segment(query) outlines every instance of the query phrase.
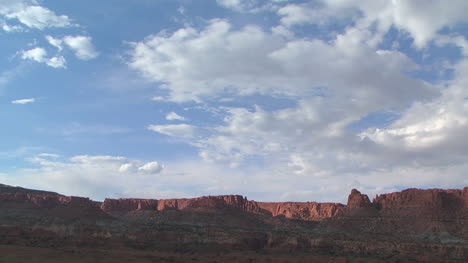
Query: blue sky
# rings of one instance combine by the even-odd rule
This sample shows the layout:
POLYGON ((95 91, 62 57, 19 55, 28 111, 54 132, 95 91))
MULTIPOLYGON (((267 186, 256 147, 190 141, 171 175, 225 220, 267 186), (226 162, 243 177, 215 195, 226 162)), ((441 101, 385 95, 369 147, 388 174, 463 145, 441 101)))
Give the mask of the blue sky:
POLYGON ((162 0, 106 1, 0 0, 0 150, 0 183, 57 191, 65 194, 85 196, 100 200, 106 197, 135 197, 162 198, 225 194, 244 194, 250 199, 278 201, 344 201, 350 188, 357 188, 371 195, 412 187, 429 188, 459 188, 468 185, 468 144, 465 138, 468 133, 468 19, 464 12, 468 7, 465 0, 444 1, 328 0, 303 1, 273 0, 162 0))

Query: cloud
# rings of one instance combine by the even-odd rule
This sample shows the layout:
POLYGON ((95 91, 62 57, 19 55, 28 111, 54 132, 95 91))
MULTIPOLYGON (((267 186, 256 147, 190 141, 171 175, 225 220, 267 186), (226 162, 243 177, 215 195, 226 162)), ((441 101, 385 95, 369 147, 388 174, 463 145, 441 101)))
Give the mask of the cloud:
POLYGON ((1 29, 8 33, 15 32, 20 32, 24 30, 25 29, 21 26, 17 25, 13 25, 9 24, 4 21, 0 19, 0 23, 1 29))
POLYGON ((47 58, 47 53, 45 49, 40 47, 37 47, 32 49, 24 51, 24 50, 20 53, 22 54, 21 58, 27 60, 32 60, 37 62, 46 64, 47 65, 54 68, 65 68, 66 66, 66 61, 64 57, 62 56, 57 56, 49 58, 47 58))
POLYGON ((57 27, 68 27, 72 26, 71 20, 65 15, 57 15, 52 11, 48 9, 41 6, 31 5, 20 5, 11 5, 8 9, 6 8, 0 9, 0 14, 2 14, 8 19, 17 19, 21 23, 29 28, 33 28, 41 30, 46 28, 57 27))
POLYGON ((37 155, 38 157, 53 158, 58 158, 61 156, 57 154, 47 153, 41 153, 37 155))
POLYGON ((256 0, 216 0, 217 3, 222 6, 226 8, 230 8, 235 10, 240 11, 244 10, 248 8, 251 8, 257 4, 259 2, 256 0))
MULTIPOLYGON (((269 10, 277 16, 277 24, 258 26, 235 26, 227 20, 215 19, 200 27, 186 26, 172 32, 164 31, 133 43, 127 60, 129 65, 168 94, 167 99, 178 102, 194 101, 209 105, 214 101, 223 105, 241 105, 236 107, 214 109, 224 117, 215 127, 203 127, 204 133, 189 137, 188 143, 199 148, 199 157, 213 165, 220 164, 235 170, 254 164, 261 166, 267 163, 275 173, 263 178, 269 184, 264 188, 282 190, 281 183, 306 195, 311 193, 300 185, 284 181, 291 178, 309 186, 313 180, 324 185, 338 184, 328 191, 337 191, 343 187, 359 186, 373 193, 386 189, 397 189, 403 185, 425 187, 439 186, 458 187, 466 183, 463 172, 468 162, 467 144, 459 140, 468 132, 467 94, 464 90, 468 83, 466 62, 449 62, 437 66, 447 70, 454 70, 454 79, 439 79, 430 84, 422 79, 430 79, 422 73, 428 65, 423 51, 433 43, 442 48, 452 45, 462 48, 462 54, 466 54, 466 39, 459 33, 453 32, 459 24, 468 21, 463 12, 466 1, 448 5, 445 1, 432 1, 428 4, 422 1, 324 0, 282 3, 269 10), (261 95, 254 106, 242 99, 261 95), (277 98, 287 100, 289 104, 275 105, 277 98), (413 37, 413 47, 405 47, 408 37, 413 37), (383 121, 382 115, 393 115, 391 120, 383 121), (230 98, 232 103, 224 103, 221 98, 230 98), (450 35, 444 35, 444 31, 451 31, 450 35), (307 34, 311 28, 315 34, 307 34)), ((250 11, 262 5, 261 1, 218 1, 219 5, 238 11, 250 11)), ((152 129, 164 134, 165 124, 152 129)))
POLYGON ((57 48, 59 52, 63 50, 62 43, 63 45, 63 40, 59 38, 55 38, 49 35, 48 35, 45 37, 49 44, 57 48))
POLYGON ((411 34, 414 40, 415 46, 419 48, 425 47, 427 43, 435 38, 441 29, 462 23, 468 21, 467 17, 463 12, 468 6, 468 2, 461 0, 450 1, 450 4, 442 0, 433 0, 429 3, 423 0, 409 1, 399 0, 395 1, 377 0, 348 0, 344 1, 338 0, 321 0, 326 5, 322 10, 331 14, 336 13, 328 11, 337 9, 344 10, 357 10, 363 14, 357 21, 358 26, 371 27, 377 25, 377 29, 383 33, 389 30, 392 25, 411 34))
MULTIPOLYGON (((454 65, 453 64, 454 74, 453 79, 448 80, 443 83, 442 95, 436 99, 426 102, 418 102, 414 104, 402 113, 401 118, 397 120, 387 127, 378 129, 371 128, 361 133, 361 137, 370 141, 401 156, 411 156, 412 159, 430 166, 437 164, 442 165, 456 164, 467 162, 468 154, 467 150, 468 144, 462 139, 468 132, 468 92, 466 88, 468 84, 467 71, 468 73, 468 60, 466 56, 454 65)), ((465 42, 458 39, 454 39, 454 43, 462 49, 462 53, 465 53, 468 47, 465 42)))
POLYGON ((122 164, 119 169, 119 172, 123 173, 133 171, 135 170, 135 168, 134 164, 130 163, 124 163, 126 164, 122 164))
MULTIPOLYGON (((0 25, 3 30, 7 32, 13 32, 28 31, 27 28, 33 29, 44 30, 50 28, 64 28, 76 26, 67 15, 58 15, 45 7, 39 5, 39 2, 34 0, 6 0, 0 2, 0 25), (13 25, 6 23, 10 20, 17 20, 22 25, 13 25)), ((47 35, 46 39, 50 44, 58 49, 59 55, 65 46, 72 50, 77 58, 81 60, 88 60, 96 58, 99 54, 95 49, 92 43, 92 39, 90 36, 78 35, 74 36, 70 35, 60 38, 47 35)), ((49 66, 56 68, 65 68, 66 62, 65 57, 58 55, 51 57, 47 57, 47 53, 45 49, 41 47, 36 48, 21 52, 23 59, 30 59, 40 63, 44 63, 49 66)))
POLYGON ((196 129, 194 126, 187 124, 171 124, 167 125, 149 125, 148 128, 150 130, 162 134, 170 136, 185 138, 190 138, 194 137, 196 129))
POLYGON ((166 120, 178 120, 183 121, 187 119, 183 117, 174 112, 171 112, 166 115, 166 120))
POLYGON ((60 53, 64 49, 64 45, 71 49, 75 54, 76 57, 81 60, 90 60, 96 58, 99 54, 95 49, 94 45, 92 43, 92 38, 88 36, 66 36, 62 38, 55 38, 48 35, 45 37, 49 44, 57 48, 60 53))
MULTIPOLYGON (((45 189, 59 192, 70 195, 88 196, 100 200, 106 197, 127 196, 127 192, 133 193, 133 197, 139 197, 138 190, 143 191, 148 190, 148 185, 164 187, 155 181, 156 176, 161 176, 160 174, 164 167, 157 162, 146 162, 121 156, 93 155, 86 155, 74 156, 70 158, 63 158, 59 156, 46 154, 40 154, 26 159, 33 165, 33 168, 22 169, 17 175, 6 174, 0 175, 0 179, 4 183, 39 189, 45 189), (134 169, 139 166, 142 169, 134 169)), ((153 189, 156 191, 147 191, 147 197, 158 197, 157 189, 153 189)))
POLYGON ((149 162, 138 168, 138 170, 147 173, 156 174, 161 172, 163 168, 164 167, 157 162, 149 162))
POLYGON ((92 38, 88 36, 67 36, 63 38, 63 42, 70 48, 75 52, 76 57, 82 60, 88 60, 96 58, 99 54, 95 49, 92 43, 92 38))
POLYGON ((164 101, 167 99, 165 97, 159 96, 155 96, 150 99, 153 101, 164 101))
POLYGON ((212 20, 208 26, 199 31, 193 28, 182 28, 171 34, 160 34, 147 37, 144 41, 135 43, 130 53, 129 66, 141 72, 147 79, 161 84, 160 87, 169 91, 171 100, 176 101, 200 100, 232 94, 239 95, 263 94, 277 96, 311 96, 324 89, 334 96, 351 97, 365 105, 374 104, 379 107, 383 105, 403 105, 417 97, 425 98, 432 95, 429 87, 421 81, 409 78, 405 72, 416 70, 417 66, 405 54, 395 51, 385 51, 376 49, 376 44, 369 41, 371 31, 350 28, 331 42, 314 39, 310 40, 300 39, 287 40, 281 36, 266 32, 257 26, 247 26, 239 30, 231 30, 231 24, 223 20, 212 20))
POLYGON ((30 98, 28 99, 20 99, 11 101, 12 104, 27 104, 35 102, 35 98, 30 98))

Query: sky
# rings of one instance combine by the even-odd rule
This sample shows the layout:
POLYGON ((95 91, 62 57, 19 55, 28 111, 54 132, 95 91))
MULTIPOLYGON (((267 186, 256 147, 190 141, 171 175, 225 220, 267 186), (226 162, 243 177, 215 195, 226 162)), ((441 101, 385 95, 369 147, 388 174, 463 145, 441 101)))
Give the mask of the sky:
POLYGON ((350 189, 356 188, 370 196, 410 188, 461 188, 468 185, 468 23, 467 0, 310 0, 111 0, 92 1, 26 0, 0 0, 0 183, 88 197, 95 199, 133 197, 161 199, 226 194, 240 194, 257 201, 296 201, 345 202, 350 189))

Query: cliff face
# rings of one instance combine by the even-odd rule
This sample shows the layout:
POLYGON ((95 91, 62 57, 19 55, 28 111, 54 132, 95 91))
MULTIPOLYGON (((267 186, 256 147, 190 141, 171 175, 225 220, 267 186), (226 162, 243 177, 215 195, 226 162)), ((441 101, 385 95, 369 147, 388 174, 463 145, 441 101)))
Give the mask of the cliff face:
POLYGON ((107 199, 101 204, 87 198, 66 196, 51 192, 38 191, 0 185, 0 245, 36 246, 58 248, 65 247, 116 248, 145 250, 144 252, 177 248, 190 248, 197 252, 207 249, 281 251, 298 251, 328 254, 361 255, 375 255, 388 259, 393 257, 431 262, 468 262, 468 224, 468 187, 458 190, 431 189, 427 190, 410 189, 399 192, 379 195, 371 202, 367 196, 354 188, 349 195, 347 204, 307 202, 256 202, 239 195, 208 196, 186 199, 107 199))
POLYGON ((66 196, 51 192, 32 190, 16 187, 9 187, 0 185, 0 209, 5 209, 5 211, 10 211, 15 210, 24 212, 25 211, 32 210, 39 211, 39 215, 57 217, 61 218, 74 219, 79 218, 84 221, 92 221, 96 219, 104 219, 111 218, 99 207, 100 203, 93 201, 88 198, 72 196, 66 196))
MULTIPOLYGON (((468 186, 463 189, 451 189, 447 190, 435 189, 422 190, 418 189, 409 189, 399 192, 378 195, 371 203, 367 195, 361 193, 354 188, 349 195, 347 205, 335 203, 300 202, 260 202, 252 201, 240 195, 207 196, 187 199, 106 199, 100 206, 100 210, 109 213, 125 213, 133 211, 169 211, 167 210, 209 212, 230 210, 276 217, 281 216, 286 218, 310 221, 317 221, 327 218, 342 216, 363 216, 420 217, 442 218, 453 217, 465 217, 468 213, 468 186)), ((0 202, 11 202, 27 204, 39 208, 52 208, 60 206, 76 206, 92 208, 97 208, 97 203, 87 198, 61 195, 57 193, 25 189, 17 187, 0 186, 0 202)))
POLYGON ((281 202, 273 203, 261 202, 256 203, 260 209, 260 211, 267 214, 275 217, 278 216, 283 216, 286 218, 295 219, 299 219, 307 221, 313 221, 320 220, 325 218, 334 217, 340 215, 343 211, 345 207, 343 204, 335 203, 328 203, 306 202, 281 202))
POLYGON ((0 192, 0 202, 6 202, 4 201, 23 203, 27 203, 35 205, 38 208, 52 208, 61 205, 73 205, 92 206, 96 206, 95 202, 94 202, 88 198, 71 196, 66 196, 55 194, 46 194, 26 193, 22 192, 10 193, 4 193, 0 192))
POLYGON ((158 200, 146 199, 110 199, 106 198, 100 207, 103 211, 108 212, 128 212, 132 211, 151 210, 155 210, 158 205, 158 200))
POLYGON ((430 189, 426 190, 416 189, 408 189, 400 192, 378 195, 373 201, 373 205, 377 208, 381 210, 381 215, 406 216, 444 217, 462 216, 468 207, 468 187, 461 190, 453 189, 446 190, 438 189, 430 189))
POLYGON ((105 199, 100 208, 107 212, 126 212, 142 210, 167 211, 171 210, 186 211, 202 211, 206 212, 215 211, 223 211, 228 210, 267 215, 275 217, 280 216, 287 218, 311 221, 337 216, 342 212, 345 206, 341 204, 329 203, 303 202, 262 202, 248 201, 245 197, 238 195, 224 195, 220 196, 207 196, 189 199, 166 199, 156 200, 134 199, 105 199))
POLYGON ((353 209, 354 208, 366 208, 373 207, 373 205, 370 201, 367 195, 363 194, 357 190, 353 188, 349 196, 348 197, 347 208, 353 209))

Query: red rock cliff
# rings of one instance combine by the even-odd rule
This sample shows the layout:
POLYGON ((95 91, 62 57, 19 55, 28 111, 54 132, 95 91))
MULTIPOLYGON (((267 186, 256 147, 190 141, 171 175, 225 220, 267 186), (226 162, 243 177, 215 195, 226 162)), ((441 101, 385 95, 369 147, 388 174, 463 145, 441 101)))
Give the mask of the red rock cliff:
POLYGON ((197 198, 185 199, 167 199, 155 200, 133 199, 106 199, 100 207, 107 212, 126 212, 140 210, 149 210, 164 211, 173 210, 196 211, 211 211, 234 210, 257 214, 263 214, 273 216, 283 216, 287 218, 291 218, 305 220, 318 220, 335 216, 341 213, 345 205, 332 203, 300 202, 281 202, 273 203, 249 201, 245 197, 238 195, 224 195, 220 196, 206 196, 197 198), (146 201, 150 201, 150 203, 143 203, 146 201))
POLYGON ((101 209, 106 212, 126 212, 144 210, 155 210, 158 205, 158 200, 148 199, 109 199, 107 197, 101 205, 101 209))
POLYGON ((60 205, 64 205, 73 204, 71 205, 95 206, 94 202, 88 198, 71 196, 66 196, 55 194, 43 193, 45 194, 35 193, 13 192, 7 193, 0 193, 0 201, 7 201, 12 202, 27 203, 32 204, 40 208, 52 208, 60 205))
POLYGON ((347 208, 353 209, 354 208, 366 208, 373 207, 373 205, 370 201, 368 196, 364 194, 360 194, 362 193, 355 189, 352 189, 352 190, 349 196, 348 197, 347 208))
POLYGON ((276 202, 272 203, 264 202, 257 202, 259 209, 260 207, 260 212, 268 214, 272 216, 283 216, 287 218, 294 219, 299 219, 309 221, 314 221, 339 215, 343 212, 345 206, 341 204, 335 203, 328 203, 306 202, 276 202))
POLYGON ((406 216, 411 216, 444 217, 464 214, 468 206, 468 187, 466 187, 462 190, 452 189, 447 190, 439 189, 429 189, 425 190, 417 189, 409 189, 393 193, 378 195, 374 198, 373 203, 377 208, 381 209, 381 215, 406 216))

